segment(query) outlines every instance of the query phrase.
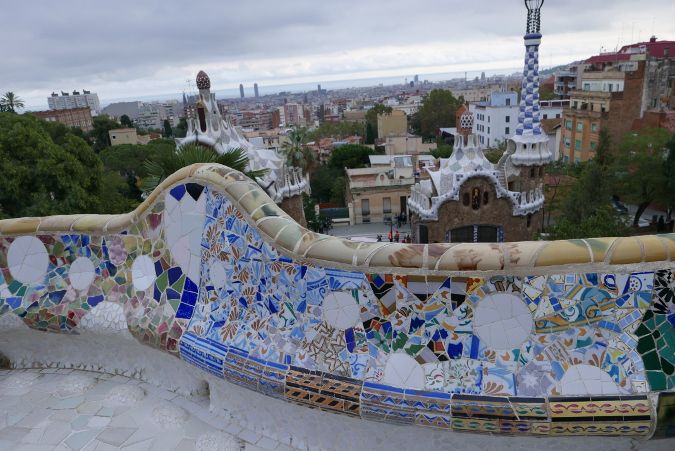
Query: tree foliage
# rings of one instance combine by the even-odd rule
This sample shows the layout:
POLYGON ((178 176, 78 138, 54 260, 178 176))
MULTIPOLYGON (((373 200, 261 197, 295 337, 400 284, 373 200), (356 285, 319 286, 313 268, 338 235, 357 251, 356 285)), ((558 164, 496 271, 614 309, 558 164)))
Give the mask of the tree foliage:
POLYGON ((179 121, 179 124, 174 128, 173 132, 173 136, 177 138, 182 138, 186 136, 188 128, 187 120, 185 117, 181 117, 179 121))
POLYGON ((134 128, 134 124, 133 122, 128 115, 124 114, 120 116, 119 121, 122 127, 130 128, 134 128))
POLYGON ((332 151, 328 164, 330 166, 342 170, 345 168, 351 169, 365 167, 369 164, 369 155, 381 154, 383 153, 362 145, 350 144, 338 147, 332 151))
POLYGON ((452 154, 453 150, 453 146, 448 144, 442 144, 437 146, 437 148, 430 151, 431 155, 438 159, 439 158, 449 158, 452 154))
POLYGON ((173 136, 173 132, 171 124, 169 120, 165 119, 163 122, 163 127, 162 136, 165 138, 170 138, 173 136))
POLYGON ((608 205, 604 205, 591 215, 582 219, 581 221, 574 221, 568 218, 563 218, 556 223, 549 231, 550 238, 555 240, 560 239, 576 239, 602 237, 612 237, 628 235, 630 231, 619 215, 608 205))
POLYGON ((633 226, 638 226, 640 218, 644 212, 654 201, 661 200, 665 201, 666 187, 670 184, 666 177, 669 169, 665 167, 668 160, 667 145, 671 137, 666 129, 646 129, 641 131, 628 133, 619 147, 619 154, 616 160, 616 183, 616 189, 623 199, 638 206, 633 222, 633 226))
POLYGON ((342 176, 344 172, 344 168, 334 167, 327 165, 320 165, 311 175, 310 182, 312 197, 316 202, 329 202, 331 199, 333 186, 336 179, 342 176))
POLYGON ((99 115, 93 118, 93 130, 89 132, 89 137, 93 144, 93 148, 97 153, 111 145, 109 135, 109 131, 113 129, 121 128, 121 124, 115 120, 106 115, 99 115))
POLYGON ((439 128, 456 126, 456 111, 464 102, 463 97, 456 98, 449 90, 439 89, 434 89, 423 99, 422 104, 418 112, 412 115, 411 124, 414 133, 428 139, 435 137, 439 128))
POLYGON ((284 155, 289 166, 301 168, 305 173, 310 172, 314 165, 316 160, 315 152, 310 148, 306 146, 307 140, 307 131, 303 128, 293 128, 287 135, 288 140, 282 143, 281 151, 284 155))
POLYGON ((69 131, 58 136, 58 143, 54 141, 45 122, 41 121, 30 115, 18 115, 0 112, 0 172, 3 176, 0 180, 0 209, 5 217, 41 216, 58 214, 91 213, 110 211, 101 202, 103 166, 97 156, 82 138, 69 131))
POLYGON ((155 189, 165 179, 172 174, 182 168, 197 163, 212 163, 221 164, 242 172, 252 178, 261 177, 266 173, 266 170, 247 171, 248 159, 246 151, 240 148, 234 149, 222 154, 219 154, 210 148, 195 144, 187 144, 177 149, 173 152, 160 154, 155 160, 146 160, 144 164, 147 175, 143 182, 143 192, 148 193, 155 189))
POLYGON ((8 112, 15 113, 17 109, 22 109, 24 106, 24 101, 18 96, 13 92, 7 91, 0 99, 0 112, 8 112))
POLYGON ((365 128, 364 124, 356 122, 325 122, 315 129, 307 132, 306 137, 308 141, 318 141, 324 138, 332 138, 339 140, 352 136, 359 136, 363 137, 365 133, 365 128))

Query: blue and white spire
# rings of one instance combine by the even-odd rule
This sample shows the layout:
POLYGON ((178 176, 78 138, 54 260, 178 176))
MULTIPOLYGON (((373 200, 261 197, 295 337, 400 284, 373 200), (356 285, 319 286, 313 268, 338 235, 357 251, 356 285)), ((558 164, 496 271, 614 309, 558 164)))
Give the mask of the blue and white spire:
POLYGON ((527 29, 524 37, 526 52, 524 65, 518 123, 515 134, 511 139, 511 160, 514 165, 524 165, 528 166, 545 164, 550 162, 553 156, 548 148, 548 137, 542 130, 541 125, 539 95, 539 46, 541 42, 540 23, 540 10, 545 0, 525 0, 525 4, 528 10, 527 29))

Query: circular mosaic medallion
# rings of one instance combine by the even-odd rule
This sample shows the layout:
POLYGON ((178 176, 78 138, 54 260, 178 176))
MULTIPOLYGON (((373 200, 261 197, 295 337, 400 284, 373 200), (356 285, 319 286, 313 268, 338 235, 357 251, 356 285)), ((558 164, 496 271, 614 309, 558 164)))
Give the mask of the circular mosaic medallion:
POLYGON ((584 364, 570 366, 566 371, 560 381, 561 395, 613 395, 620 394, 618 387, 609 374, 603 370, 595 366, 584 364))
POLYGON ((132 268, 132 276, 133 284, 136 290, 144 291, 150 287, 154 282, 156 277, 154 264, 151 259, 151 258, 146 255, 141 255, 135 259, 132 268))
POLYGON ((69 276, 72 287, 78 290, 83 290, 88 289, 95 277, 95 267, 89 258, 83 257, 79 257, 70 265, 69 276))
POLYGON ((13 278, 20 282, 27 284, 42 282, 47 272, 49 261, 49 257, 46 249, 44 245, 38 238, 31 236, 22 236, 13 241, 10 246, 7 256, 9 271, 13 278))
POLYGON ((402 353, 396 353, 389 356, 384 371, 383 383, 397 387, 417 389, 425 389, 425 375, 424 370, 420 364, 409 355, 402 353))
POLYGON ((323 304, 323 316, 325 321, 330 325, 340 330, 345 330, 355 326, 360 322, 360 307, 350 292, 330 292, 324 299, 323 304))
POLYGON ((533 321, 532 316, 527 306, 517 295, 510 293, 495 293, 487 296, 478 302, 474 315, 474 331, 485 344, 494 349, 503 350, 518 348, 530 335, 533 329, 533 321))

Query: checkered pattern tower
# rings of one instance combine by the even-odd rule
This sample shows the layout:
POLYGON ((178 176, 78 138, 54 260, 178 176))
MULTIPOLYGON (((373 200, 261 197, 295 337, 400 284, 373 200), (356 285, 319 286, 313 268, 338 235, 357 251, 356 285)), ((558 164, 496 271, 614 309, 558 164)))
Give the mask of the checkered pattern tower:
POLYGON ((525 0, 525 4, 528 10, 527 28, 524 40, 526 51, 524 65, 518 123, 515 134, 511 139, 509 150, 511 154, 511 162, 517 166, 541 166, 552 161, 552 155, 548 148, 548 137, 542 130, 541 125, 539 95, 539 47, 542 36, 540 32, 540 10, 545 0, 525 0))

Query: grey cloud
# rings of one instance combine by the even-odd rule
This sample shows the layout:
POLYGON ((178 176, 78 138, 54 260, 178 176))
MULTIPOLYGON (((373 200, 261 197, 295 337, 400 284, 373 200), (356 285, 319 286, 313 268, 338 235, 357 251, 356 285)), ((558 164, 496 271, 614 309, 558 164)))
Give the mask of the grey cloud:
MULTIPOLYGON (((301 62, 310 55, 387 46, 425 45, 431 42, 447 42, 449 49, 459 48, 464 55, 473 42, 500 41, 522 35, 525 24, 525 8, 520 0, 343 0, 330 2, 313 0, 197 0, 189 2, 174 0, 120 0, 113 2, 75 0, 51 1, 25 0, 17 2, 2 0, 3 24, 0 28, 0 40, 3 44, 3 67, 0 71, 0 89, 23 91, 82 88, 97 88, 91 83, 128 83, 132 87, 135 79, 153 76, 162 77, 162 68, 231 62, 245 65, 246 61, 283 57, 301 62)), ((549 35, 604 30, 623 21, 629 27, 636 7, 633 0, 546 0, 543 12, 543 32, 549 35)), ((669 8, 669 0, 652 0, 640 8, 658 18, 669 8)), ((176 90, 181 88, 183 80, 176 80, 176 90)), ((359 60, 349 66, 358 70, 359 60)), ((470 60, 480 60, 481 55, 473 55, 470 60)), ((643 24, 643 38, 649 24, 643 24)))

